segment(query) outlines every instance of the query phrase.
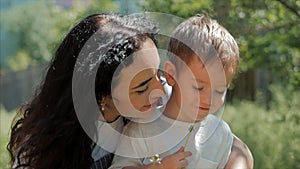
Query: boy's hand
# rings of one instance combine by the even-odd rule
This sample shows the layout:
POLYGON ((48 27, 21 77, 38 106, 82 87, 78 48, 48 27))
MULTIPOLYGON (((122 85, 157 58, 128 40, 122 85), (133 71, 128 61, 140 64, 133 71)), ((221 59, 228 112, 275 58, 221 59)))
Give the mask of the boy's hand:
POLYGON ((188 151, 184 151, 184 147, 181 147, 177 152, 171 155, 167 156, 162 159, 160 164, 157 164, 155 168, 158 169, 181 169, 187 167, 188 163, 188 162, 186 158, 192 155, 192 153, 188 151))

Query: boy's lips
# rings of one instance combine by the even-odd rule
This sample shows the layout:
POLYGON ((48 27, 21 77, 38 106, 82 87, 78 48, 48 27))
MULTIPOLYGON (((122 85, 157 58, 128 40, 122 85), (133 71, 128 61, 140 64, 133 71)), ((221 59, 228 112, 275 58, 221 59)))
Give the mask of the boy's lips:
POLYGON ((199 107, 200 110, 208 111, 209 109, 210 108, 203 107, 199 107))

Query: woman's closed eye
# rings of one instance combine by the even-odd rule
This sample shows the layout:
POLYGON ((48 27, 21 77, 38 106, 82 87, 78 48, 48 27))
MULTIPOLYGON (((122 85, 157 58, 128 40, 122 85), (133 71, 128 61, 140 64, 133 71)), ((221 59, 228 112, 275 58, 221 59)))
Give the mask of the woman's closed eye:
POLYGON ((150 78, 142 82, 135 87, 131 89, 136 90, 134 92, 138 94, 142 94, 146 92, 147 91, 149 87, 148 86, 149 82, 154 78, 152 77, 150 77, 150 78))
POLYGON ((142 95, 140 94, 144 94, 148 89, 148 86, 146 86, 146 88, 142 90, 139 90, 135 91, 136 93, 142 95))

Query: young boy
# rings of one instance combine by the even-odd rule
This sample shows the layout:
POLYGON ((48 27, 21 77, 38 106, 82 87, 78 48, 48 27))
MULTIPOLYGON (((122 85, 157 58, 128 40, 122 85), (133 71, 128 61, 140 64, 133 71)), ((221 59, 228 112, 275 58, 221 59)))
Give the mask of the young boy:
POLYGON ((142 124, 138 123, 129 123, 124 130, 124 136, 117 151, 111 168, 170 168, 182 163, 183 167, 196 169, 219 168, 253 168, 253 161, 251 153, 245 144, 232 134, 227 124, 219 118, 210 114, 216 112, 224 104, 226 92, 233 78, 237 71, 239 62, 239 54, 238 47, 234 39, 226 29, 210 18, 201 15, 192 17, 179 25, 176 29, 170 41, 168 50, 169 61, 164 62, 165 76, 168 83, 172 88, 172 93, 162 115, 157 119, 149 123, 142 124), (192 152, 191 158, 187 153, 192 152), (157 155, 163 160, 158 160, 157 155))

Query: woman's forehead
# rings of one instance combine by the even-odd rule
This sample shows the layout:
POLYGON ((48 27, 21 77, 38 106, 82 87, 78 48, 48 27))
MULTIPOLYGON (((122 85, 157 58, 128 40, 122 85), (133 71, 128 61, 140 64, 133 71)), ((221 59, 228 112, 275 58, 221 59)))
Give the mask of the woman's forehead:
POLYGON ((159 66, 160 62, 160 59, 155 45, 151 39, 150 40, 150 41, 146 40, 141 47, 141 49, 137 51, 130 56, 128 57, 132 57, 132 63, 122 68, 117 78, 115 76, 113 82, 113 83, 118 82, 113 86, 115 86, 114 91, 118 90, 119 88, 128 89, 131 81, 138 75, 139 77, 144 76, 148 76, 148 74, 143 72, 147 72, 147 70, 157 70, 159 66))
POLYGON ((137 55, 133 56, 133 62, 129 65, 123 68, 120 73, 119 78, 120 80, 124 78, 127 79, 133 79, 136 75, 140 74, 146 70, 153 69, 158 69, 159 67, 160 62, 159 57, 154 55, 148 56, 147 55, 149 54, 148 51, 144 51, 146 52, 142 52, 137 55))

